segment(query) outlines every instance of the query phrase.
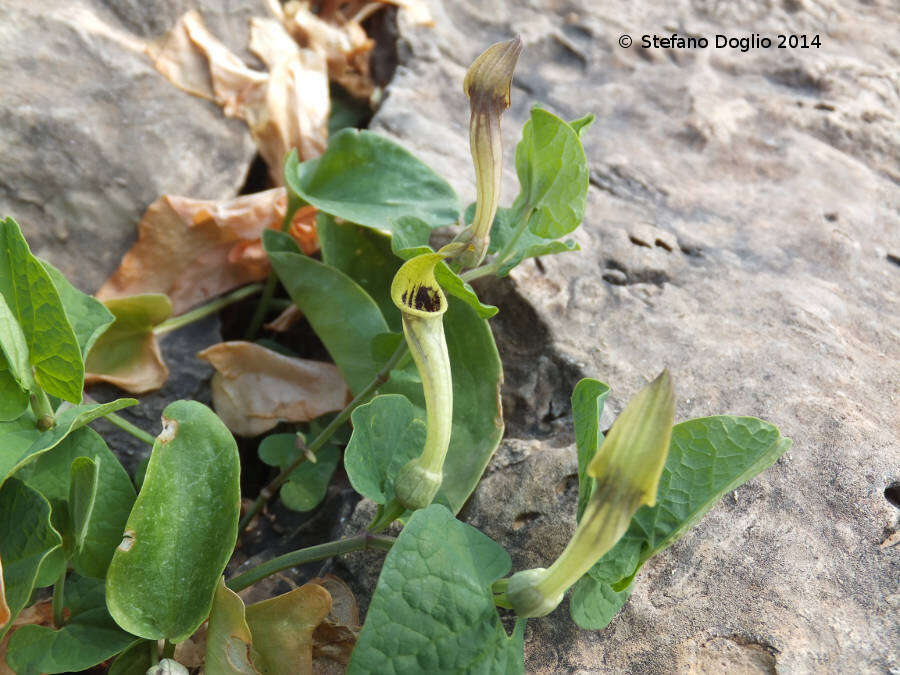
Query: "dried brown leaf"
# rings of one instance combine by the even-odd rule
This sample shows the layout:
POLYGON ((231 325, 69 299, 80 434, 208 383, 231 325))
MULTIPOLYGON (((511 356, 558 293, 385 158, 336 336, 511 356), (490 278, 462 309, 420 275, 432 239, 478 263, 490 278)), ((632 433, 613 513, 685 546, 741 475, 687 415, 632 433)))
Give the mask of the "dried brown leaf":
POLYGON ((370 74, 369 61, 374 42, 366 34, 360 23, 351 20, 341 23, 337 21, 338 12, 331 12, 322 15, 332 18, 332 22, 313 13, 310 8, 310 3, 293 0, 284 5, 283 11, 285 28, 301 46, 308 48, 324 56, 327 62, 328 76, 358 98, 369 99, 374 91, 375 87, 370 74))
POLYGON ((311 672, 312 658, 312 633, 331 609, 331 597, 326 589, 314 583, 308 583, 285 594, 248 606, 246 610, 246 619, 253 637, 252 652, 253 663, 260 671, 274 675, 300 675, 311 672))
POLYGON ((303 317, 302 311, 295 305, 292 304, 287 307, 272 321, 263 325, 267 329, 276 332, 286 332, 298 321, 303 317))
POLYGON ((328 575, 323 578, 312 579, 309 583, 315 583, 328 590, 332 598, 332 608, 313 633, 313 673, 320 675, 330 675, 344 672, 360 631, 360 621, 358 606, 354 595, 348 585, 336 576, 328 575))
POLYGON ((190 11, 181 17, 165 39, 148 51, 157 69, 175 85, 192 94, 213 100, 221 106, 225 115, 245 120, 262 156, 269 167, 270 176, 277 186, 283 183, 282 168, 284 158, 291 149, 296 149, 301 160, 318 156, 324 149, 327 139, 327 125, 330 107, 327 65, 323 52, 300 48, 278 20, 254 18, 251 22, 251 48, 267 66, 268 72, 252 70, 207 30, 198 12, 190 11))
MULTIPOLYGON (((210 298, 242 285, 265 278, 269 267, 259 238, 266 228, 279 228, 286 208, 286 192, 282 187, 263 192, 220 201, 207 201, 164 195, 148 208, 138 226, 138 241, 126 254, 117 270, 98 291, 97 297, 102 300, 147 293, 166 293, 171 300, 176 315, 210 298)), ((301 209, 295 217, 291 230, 298 235, 298 242, 306 253, 316 250, 314 209, 301 209)))
POLYGON ((213 403, 218 414, 233 433, 244 436, 254 436, 273 428, 280 421, 302 422, 311 420, 325 413, 341 410, 349 399, 349 390, 340 372, 334 364, 284 356, 254 343, 235 341, 217 344, 199 353, 198 357, 210 362, 216 370, 212 380, 213 403))

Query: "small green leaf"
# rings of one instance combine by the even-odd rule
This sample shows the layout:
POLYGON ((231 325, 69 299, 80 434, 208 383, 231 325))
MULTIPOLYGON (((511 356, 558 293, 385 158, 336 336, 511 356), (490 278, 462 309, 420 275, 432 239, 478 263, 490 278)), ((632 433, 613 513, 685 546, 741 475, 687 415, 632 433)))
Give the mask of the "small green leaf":
POLYGON ((16 422, 0 426, 0 446, 5 451, 0 454, 0 485, 11 475, 42 454, 55 447, 72 432, 102 416, 137 403, 136 399, 119 399, 105 404, 89 404, 69 407, 57 415, 55 426, 46 432, 40 432, 35 429, 21 428, 16 422))
POLYGON ((251 633, 246 621, 244 604, 240 597, 224 585, 224 578, 220 578, 215 594, 210 614, 206 636, 205 669, 207 673, 218 675, 257 675, 258 672, 250 660, 251 633))
POLYGON ((624 605, 631 593, 633 586, 629 585, 626 589, 617 592, 607 583, 598 581, 587 573, 575 584, 570 600, 570 614, 574 622, 583 629, 592 630, 600 630, 606 627, 624 605))
POLYGON ((73 460, 70 470, 70 486, 68 498, 69 512, 71 519, 74 539, 73 544, 75 555, 83 552, 85 541, 94 511, 99 483, 100 460, 95 461, 87 457, 78 457, 73 460))
POLYGON ((378 303, 379 307, 391 330, 400 331, 400 316, 393 304, 381 291, 385 288, 389 288, 397 267, 391 248, 392 238, 379 231, 349 223, 337 224, 334 218, 321 212, 317 218, 317 229, 322 252, 322 262, 339 270, 351 278, 378 303))
POLYGON ((103 581, 71 575, 65 586, 65 606, 69 611, 69 617, 65 625, 58 630, 43 626, 31 625, 22 626, 11 636, 7 654, 7 663, 20 675, 38 675, 42 673, 66 673, 84 670, 103 662, 134 643, 138 638, 121 630, 112 619, 106 609, 104 601, 103 581))
POLYGON ((595 120, 595 114, 589 113, 583 117, 569 122, 569 124, 576 132, 581 139, 586 132, 593 124, 595 120))
POLYGON ((471 307, 480 318, 487 319, 492 317, 498 312, 498 308, 492 305, 483 304, 478 298, 473 288, 458 275, 449 268, 445 262, 441 261, 436 267, 435 274, 437 281, 446 293, 459 299, 471 307))
POLYGON ((152 666, 151 655, 151 649, 154 654, 159 650, 156 641, 138 640, 118 655, 109 668, 107 675, 145 675, 147 670, 152 666))
POLYGON ((163 430, 156 439, 144 482, 127 522, 122 542, 115 552, 106 577, 107 606, 117 623, 130 632, 149 639, 167 639, 178 642, 189 637, 208 616, 216 586, 236 543, 240 503, 238 450, 233 437, 216 415, 204 405, 194 401, 175 401, 163 411, 163 430))
POLYGON ((376 396, 372 401, 359 407, 352 412, 353 432, 345 453, 344 464, 350 481, 356 491, 378 504, 384 505, 394 498, 393 481, 400 469, 409 461, 420 455, 425 443, 425 422, 416 416, 416 411, 407 398, 398 394, 376 396))
POLYGON ((521 139, 516 151, 516 168, 521 187, 516 203, 529 211, 535 211, 529 222, 529 230, 540 237, 554 239, 565 235, 576 229, 584 217, 589 174, 586 156, 577 133, 570 125, 554 115, 538 107, 531 110, 531 118, 524 126, 521 139))
POLYGON ((459 209, 458 198, 448 183, 400 145, 373 132, 345 129, 331 138, 325 154, 301 164, 286 164, 285 173, 288 190, 324 212, 357 224, 387 231, 392 231, 392 222, 405 215, 417 217, 434 226, 451 224, 457 222, 459 209))
POLYGON ((579 522, 590 498, 596 487, 596 480, 586 474, 588 464, 596 453, 603 438, 599 425, 600 417, 605 399, 610 390, 606 384, 596 380, 585 378, 578 382, 572 393, 571 401, 577 449, 579 489, 577 518, 579 522))
POLYGON ((96 341, 107 329, 113 322, 115 318, 103 303, 84 293, 71 284, 61 272, 48 262, 41 260, 42 265, 49 275, 58 292, 67 316, 71 324, 79 344, 83 359, 86 359, 92 347, 96 341))
POLYGON ((135 498, 135 490, 127 473, 99 434, 89 427, 83 427, 66 436, 51 452, 45 453, 19 471, 17 476, 50 500, 68 499, 71 489, 70 468, 77 457, 88 457, 99 465, 99 482, 94 509, 95 516, 89 520, 83 548, 72 560, 75 570, 83 576, 104 578, 115 548, 121 540, 124 527, 135 498))
POLYGON ((301 310, 323 343, 354 393, 361 391, 377 373, 378 367, 371 354, 369 345, 373 336, 389 331, 378 305, 356 282, 340 271, 300 254, 275 252, 270 243, 279 241, 277 237, 267 236, 263 240, 273 268, 294 302, 301 310), (345 318, 352 317, 352 322, 345 318))
POLYGON ((10 622, 0 628, 0 639, 5 634, 12 622, 27 603, 38 579, 38 573, 45 558, 63 544, 59 534, 50 524, 51 508, 47 500, 36 491, 16 479, 9 479, 0 489, 0 555, 6 599, 10 612, 10 622))
POLYGON ((477 530, 456 520, 445 507, 435 504, 414 513, 386 558, 365 623, 351 658, 348 673, 394 673, 417 672, 467 673, 471 672, 524 673, 522 633, 525 622, 520 623, 513 638, 506 634, 494 605, 491 584, 510 570, 510 557, 501 547, 477 530))
POLYGON ((251 651, 253 663, 265 675, 293 675, 312 672, 313 632, 331 610, 332 598, 326 589, 314 583, 308 583, 287 593, 250 605, 246 610, 246 620, 253 637, 251 651))
MULTIPOLYGON (((315 508, 324 498, 333 473, 340 459, 340 453, 337 447, 331 445, 323 448, 316 454, 316 462, 304 461, 291 473, 287 482, 281 487, 280 494, 282 502, 289 509, 304 512, 315 508)), ((297 434, 273 434, 268 436, 261 442, 258 450, 260 458, 266 463, 284 469, 298 457, 301 451, 296 447, 297 434)))
POLYGON ((7 304, 4 297, 0 294, 0 421, 9 421, 18 418, 28 406, 30 392, 35 390, 35 384, 31 368, 26 338, 15 316, 7 304))
POLYGON ((84 364, 79 343, 63 307, 59 294, 47 271, 31 253, 16 222, 11 217, 0 221, 0 291, 18 322, 26 339, 30 360, 38 384, 49 394, 78 404, 81 400, 84 378, 84 364))

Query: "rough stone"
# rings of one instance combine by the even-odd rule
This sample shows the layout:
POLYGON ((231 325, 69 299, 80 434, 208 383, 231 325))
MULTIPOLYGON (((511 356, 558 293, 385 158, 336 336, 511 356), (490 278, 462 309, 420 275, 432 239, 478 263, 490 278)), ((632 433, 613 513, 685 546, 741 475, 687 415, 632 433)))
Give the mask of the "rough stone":
MULTIPOLYGON (((548 617, 528 622, 525 665, 529 672, 885 672, 900 668, 898 506, 886 498, 900 477, 900 295, 900 181, 896 30, 900 17, 893 2, 648 2, 599 5, 588 1, 430 2, 437 26, 432 30, 401 27, 400 65, 372 127, 397 138, 442 171, 467 200, 475 196, 466 139, 468 107, 460 89, 465 66, 487 45, 519 31, 525 42, 504 127, 508 168, 521 124, 535 101, 570 119, 593 111, 598 119, 585 138, 592 176, 587 218, 575 237, 584 251, 527 262, 512 274, 513 282, 481 290, 502 312, 493 320, 508 376, 504 396, 510 433, 462 515, 511 551, 515 569, 552 562, 574 528, 574 452, 565 401, 579 375, 598 377, 613 386, 608 408, 616 413, 643 382, 668 365, 676 380, 679 419, 722 413, 757 415, 778 424, 795 445, 776 465, 718 504, 693 531, 642 569, 630 602, 602 634, 575 628, 564 606, 548 617), (742 35, 819 34, 819 49, 714 49, 714 35, 742 35), (706 35, 710 48, 685 50, 639 48, 642 34, 706 35), (635 41, 629 50, 617 45, 625 32, 635 41)), ((515 195, 514 171, 506 170, 504 203, 515 195)))
POLYGON ((264 0, 151 2, 47 1, 14 0, 0 4, 0 37, 4 46, 0 56, 0 146, 4 151, 0 172, 0 215, 17 218, 35 252, 51 261, 85 290, 94 291, 115 267, 136 236, 136 225, 143 210, 164 192, 209 199, 232 196, 242 184, 255 151, 244 122, 225 119, 217 105, 183 93, 156 72, 143 50, 147 40, 162 36, 185 10, 198 6, 212 31, 238 53, 246 53, 250 15, 267 16, 264 0))

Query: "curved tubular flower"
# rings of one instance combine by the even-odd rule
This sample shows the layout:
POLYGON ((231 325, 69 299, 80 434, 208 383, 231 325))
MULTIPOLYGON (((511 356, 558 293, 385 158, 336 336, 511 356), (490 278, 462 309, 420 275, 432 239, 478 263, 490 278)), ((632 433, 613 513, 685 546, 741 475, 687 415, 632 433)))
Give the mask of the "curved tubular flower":
POLYGON ((430 504, 441 485, 443 466, 450 439, 452 419, 452 377, 442 318, 447 309, 447 299, 435 278, 434 267, 446 256, 442 252, 419 255, 405 263, 397 272, 391 286, 391 299, 401 311, 404 334, 422 381, 426 405, 426 439, 423 454, 405 465, 398 474, 394 483, 396 498, 407 509, 421 509, 430 504))
POLYGON ((546 615, 555 609, 562 600, 566 590, 585 574, 625 533, 635 512, 643 505, 654 506, 659 480, 668 453, 674 416, 674 392, 670 374, 665 370, 650 384, 635 395, 617 419, 600 448, 588 466, 587 473, 598 480, 596 489, 571 540, 564 551, 549 569, 537 568, 519 572, 510 578, 506 593, 508 601, 519 617, 537 617, 546 615))
POLYGON ((473 223, 457 237, 457 241, 467 243, 466 250, 457 258, 464 267, 474 267, 481 263, 488 249, 491 226, 498 207, 502 172, 502 146, 500 120, 503 113, 510 105, 510 88, 515 67, 522 48, 521 38, 517 35, 513 40, 494 44, 486 50, 472 63, 465 76, 463 88, 470 101, 470 147, 476 175, 477 202, 473 223))

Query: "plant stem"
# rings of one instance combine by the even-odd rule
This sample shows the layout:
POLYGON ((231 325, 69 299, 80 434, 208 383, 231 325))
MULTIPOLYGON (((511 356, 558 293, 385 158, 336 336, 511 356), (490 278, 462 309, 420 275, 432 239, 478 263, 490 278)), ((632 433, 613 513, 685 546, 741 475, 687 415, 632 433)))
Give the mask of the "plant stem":
POLYGON ((138 439, 152 446, 154 445, 155 439, 152 435, 133 424, 114 412, 110 412, 104 416, 108 421, 138 439))
POLYGON ((490 263, 468 270, 460 275, 463 280, 468 282, 478 278, 496 273, 500 268, 503 263, 512 254, 519 239, 527 228, 533 209, 529 208, 525 208, 520 223, 510 239, 505 245, 497 254, 490 263))
POLYGON ((384 535, 376 535, 365 532, 353 537, 293 551, 263 563, 229 580, 226 584, 231 590, 237 592, 279 571, 295 566, 328 558, 357 550, 378 549, 388 551, 397 539, 384 535))
POLYGON ((42 431, 50 430, 55 424, 55 420, 52 407, 46 392, 37 387, 36 391, 33 392, 30 397, 31 406, 37 420, 37 426, 42 431))
POLYGON ((164 658, 171 659, 174 657, 176 645, 167 639, 164 642, 162 657, 164 658))
POLYGON ((147 642, 150 650, 150 660, 152 666, 157 666, 159 659, 158 640, 152 640, 147 642))
MULTIPOLYGON (((307 451, 314 455, 349 418, 352 412, 360 405, 368 401, 375 392, 389 380, 391 370, 408 354, 407 344, 403 340, 382 368, 363 390, 348 404, 307 447, 307 451)), ((240 521, 238 531, 243 531, 254 517, 260 512, 269 499, 273 497, 295 469, 306 459, 306 455, 302 454, 284 469, 268 484, 261 490, 258 496, 240 521)))
POLYGON ((153 329, 153 333, 158 336, 177 329, 215 313, 227 306, 257 293, 263 288, 262 284, 256 283, 238 289, 224 296, 181 315, 166 320, 153 329))
POLYGON ((64 625, 64 589, 67 571, 65 568, 54 585, 52 599, 52 613, 54 626, 58 629, 64 625))
MULTIPOLYGON (((254 339, 261 326, 266 315, 276 287, 277 277, 270 265, 269 272, 261 298, 252 318, 245 337, 248 341, 254 339)), ((281 232, 288 232, 297 210, 303 205, 303 201, 296 197, 289 188, 287 192, 288 200, 285 213, 281 226, 281 232)))

